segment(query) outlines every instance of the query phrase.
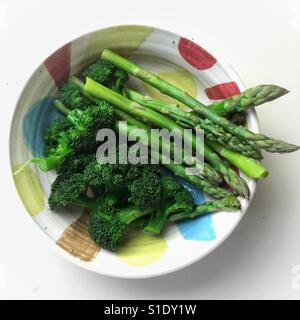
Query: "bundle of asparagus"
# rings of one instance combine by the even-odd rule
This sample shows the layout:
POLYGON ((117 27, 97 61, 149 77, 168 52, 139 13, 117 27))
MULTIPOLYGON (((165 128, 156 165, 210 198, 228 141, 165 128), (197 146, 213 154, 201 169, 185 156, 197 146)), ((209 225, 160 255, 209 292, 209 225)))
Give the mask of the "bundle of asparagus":
MULTIPOLYGON (((271 152, 285 153, 296 151, 300 147, 260 134, 256 134, 245 128, 230 121, 227 117, 233 114, 241 114, 246 108, 256 106, 275 99, 287 93, 286 89, 273 85, 262 85, 248 89, 240 94, 221 101, 216 102, 209 106, 206 106, 183 91, 152 73, 140 67, 132 62, 109 50, 103 50, 101 58, 113 64, 157 89, 161 92, 174 98, 191 108, 193 112, 186 112, 174 105, 163 101, 151 98, 124 86, 122 92, 116 92, 87 77, 85 84, 75 77, 70 80, 79 85, 84 95, 92 100, 102 99, 106 100, 119 109, 117 113, 119 118, 125 120, 132 126, 149 130, 150 126, 158 128, 175 129, 181 131, 185 128, 200 129, 204 130, 205 140, 203 151, 206 162, 203 168, 201 176, 186 176, 183 166, 172 164, 166 166, 176 174, 183 177, 218 199, 228 196, 228 191, 216 185, 223 180, 230 186, 235 194, 249 198, 249 189, 245 180, 241 178, 233 168, 232 164, 248 176, 255 179, 261 179, 268 175, 267 169, 258 161, 262 159, 261 149, 271 152)), ((191 144, 195 147, 196 140, 195 136, 191 136, 191 144)))

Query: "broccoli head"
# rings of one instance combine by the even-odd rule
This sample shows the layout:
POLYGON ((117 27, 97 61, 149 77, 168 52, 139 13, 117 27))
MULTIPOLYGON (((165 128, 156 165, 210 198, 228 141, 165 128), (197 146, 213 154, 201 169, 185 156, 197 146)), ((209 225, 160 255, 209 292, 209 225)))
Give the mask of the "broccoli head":
POLYGON ((116 251, 118 245, 125 232, 127 231, 131 223, 143 216, 149 214, 149 212, 139 210, 134 206, 128 206, 124 208, 118 208, 118 199, 114 195, 106 194, 100 198, 95 207, 91 212, 89 220, 89 224, 88 228, 91 238, 98 244, 103 248, 112 251, 116 251))
POLYGON ((44 154, 47 156, 50 152, 50 150, 57 146, 57 145, 62 133, 68 130, 72 125, 70 121, 66 117, 62 116, 53 121, 44 131, 44 143, 45 141, 44 154))
POLYGON ((40 158, 32 158, 22 165, 15 173, 20 171, 30 163, 34 163, 38 164, 41 170, 46 171, 56 168, 63 162, 66 157, 73 153, 79 153, 83 152, 90 153, 95 151, 97 147, 96 137, 98 130, 105 128, 113 128, 114 120, 114 116, 113 107, 108 103, 104 101, 100 101, 97 105, 88 107, 84 111, 76 109, 69 112, 66 119, 70 123, 70 127, 65 131, 58 133, 57 132, 60 128, 64 127, 63 120, 59 120, 59 123, 54 124, 46 130, 45 135, 48 143, 45 149, 46 153, 46 157, 40 158))
POLYGON ((149 164, 143 164, 139 163, 134 165, 130 164, 129 163, 128 167, 126 175, 126 179, 127 181, 131 181, 136 179, 140 177, 143 174, 154 174, 160 176, 160 169, 159 165, 149 164))
POLYGON ((156 209, 160 205, 161 195, 160 176, 150 171, 146 172, 141 172, 141 176, 129 182, 128 185, 129 194, 130 194, 128 201, 136 205, 139 209, 144 210, 156 209))
POLYGON ((133 164, 122 164, 118 163, 114 164, 102 164, 94 161, 87 165, 84 171, 85 179, 93 186, 105 186, 106 190, 117 192, 117 191, 122 192, 123 196, 128 196, 128 201, 142 210, 154 210, 159 206, 161 197, 160 196, 160 174, 159 167, 155 165, 145 164, 131 165, 133 164))
POLYGON ((77 152, 85 152, 93 150, 95 146, 96 142, 96 137, 97 133, 100 129, 109 128, 113 128, 114 120, 114 114, 113 107, 108 103, 104 101, 100 101, 97 105, 91 106, 83 111, 76 109, 70 112, 67 116, 69 120, 73 126, 68 132, 69 144, 72 149, 77 152))
POLYGON ((61 88, 59 92, 59 99, 65 106, 71 110, 76 109, 84 110, 85 109, 92 104, 91 103, 86 97, 85 97, 81 94, 81 90, 78 84, 74 83, 75 82, 67 81, 61 88))
POLYGON ((95 160, 95 154, 93 153, 89 154, 81 153, 73 153, 63 160, 63 161, 56 169, 57 173, 59 174, 68 173, 66 172, 75 173, 83 173, 85 169, 89 164, 90 163, 95 160))
POLYGON ((158 210, 152 213, 150 217, 148 222, 145 227, 145 230, 155 234, 159 234, 171 214, 179 212, 183 213, 192 211, 194 207, 194 203, 193 199, 192 194, 172 177, 170 176, 163 176, 160 181, 162 193, 162 197, 161 204, 158 210))
POLYGON ((97 186, 105 185, 111 190, 116 188, 121 187, 125 184, 126 178, 127 165, 119 164, 101 164, 96 161, 94 161, 87 165, 84 171, 85 177, 90 185, 97 186))
POLYGON ((85 180, 83 175, 78 173, 67 173, 58 176, 51 186, 51 192, 48 201, 50 209, 53 210, 59 208, 63 208, 70 204, 75 203, 79 196, 84 192, 87 187, 87 184, 85 180))
POLYGON ((128 81, 128 74, 124 71, 118 68, 114 65, 104 60, 101 59, 90 65, 83 71, 82 76, 91 78, 95 81, 113 89, 120 92, 122 88, 124 82, 128 81))

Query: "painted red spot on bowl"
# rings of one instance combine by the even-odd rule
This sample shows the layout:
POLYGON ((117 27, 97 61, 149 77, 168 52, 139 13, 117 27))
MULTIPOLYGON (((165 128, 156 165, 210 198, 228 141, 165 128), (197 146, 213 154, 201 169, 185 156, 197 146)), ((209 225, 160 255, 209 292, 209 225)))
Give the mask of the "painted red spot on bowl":
POLYGON ((195 43, 192 41, 185 38, 180 38, 179 44, 178 45, 178 49, 181 56, 191 65, 197 69, 201 70, 205 70, 210 68, 217 62, 216 58, 200 46, 195 43))
POLYGON ((68 79, 70 72, 71 49, 71 43, 68 43, 59 49, 50 56, 50 57, 45 60, 44 64, 55 82, 56 86, 59 87, 68 79))
POLYGON ((205 89, 206 95, 207 95, 209 99, 217 100, 221 99, 225 99, 232 96, 236 95, 240 93, 240 90, 235 82, 227 82, 229 83, 224 83, 216 85, 212 87, 205 89))

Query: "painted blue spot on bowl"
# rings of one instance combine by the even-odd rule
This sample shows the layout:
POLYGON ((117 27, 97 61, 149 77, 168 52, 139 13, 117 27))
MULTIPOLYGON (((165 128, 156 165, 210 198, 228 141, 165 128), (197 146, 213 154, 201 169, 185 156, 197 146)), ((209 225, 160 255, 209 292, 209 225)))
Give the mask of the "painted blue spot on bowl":
POLYGON ((54 97, 45 97, 35 102, 33 105, 32 105, 27 113, 24 118, 23 125, 23 136, 26 144, 28 148, 32 153, 34 157, 43 157, 44 153, 43 154, 44 144, 43 135, 44 131, 47 126, 61 115, 53 106, 54 97))

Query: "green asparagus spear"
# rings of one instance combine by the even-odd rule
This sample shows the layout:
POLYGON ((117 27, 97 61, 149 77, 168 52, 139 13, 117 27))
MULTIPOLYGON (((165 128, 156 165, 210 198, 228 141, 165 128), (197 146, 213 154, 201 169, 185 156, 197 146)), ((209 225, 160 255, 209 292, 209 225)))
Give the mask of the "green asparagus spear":
POLYGON ((283 153, 296 151, 300 147, 282 141, 270 138, 262 134, 256 134, 248 130, 242 126, 236 125, 225 118, 220 116, 195 99, 187 93, 173 85, 162 79, 158 76, 140 67, 132 62, 109 50, 105 49, 102 53, 101 58, 112 63, 126 71, 130 74, 140 79, 158 89, 159 91, 172 97, 187 105, 200 115, 221 126, 227 131, 249 142, 256 147, 265 149, 270 152, 276 152, 283 153))
POLYGON ((248 157, 258 159, 262 159, 261 153, 255 148, 246 142, 231 134, 225 131, 222 127, 211 122, 210 120, 201 118, 193 112, 186 112, 174 105, 156 99, 152 99, 137 92, 128 88, 124 90, 126 96, 130 99, 140 104, 162 113, 168 115, 175 120, 178 124, 184 124, 195 129, 199 128, 205 130, 205 138, 209 140, 218 142, 228 147, 233 150, 238 152, 248 157))
POLYGON ((229 149, 224 147, 220 144, 212 141, 207 141, 206 143, 215 151, 223 157, 233 164, 238 168, 246 175, 249 177, 256 179, 260 179, 265 178, 268 174, 268 172, 266 168, 262 166, 262 164, 258 161, 252 158, 246 157, 229 149))
POLYGON ((178 213, 174 214, 169 217, 169 221, 173 221, 174 222, 185 219, 192 219, 199 216, 214 212, 221 211, 230 211, 240 209, 240 204, 239 200, 235 197, 229 197, 218 200, 210 201, 206 202, 197 206, 193 212, 189 213, 178 213))
POLYGON ((244 110, 249 107, 253 107, 271 101, 284 95, 290 92, 284 88, 274 85, 260 85, 245 90, 245 91, 237 95, 228 98, 222 101, 217 101, 210 105, 209 108, 219 115, 222 116, 234 112, 240 112, 244 110))
MULTIPOLYGON (((171 131, 171 130, 176 129, 183 134, 183 128, 172 120, 153 110, 147 108, 111 90, 87 77, 84 89, 90 94, 98 98, 106 100, 123 111, 126 112, 160 128, 165 128, 171 131)), ((212 149, 205 145, 204 148, 204 156, 216 171, 221 174, 226 182, 239 194, 246 198, 249 198, 249 189, 246 182, 232 169, 228 163, 223 161, 212 149)), ((196 140, 195 136, 191 136, 192 141, 191 142, 194 148, 196 147, 196 140)))

